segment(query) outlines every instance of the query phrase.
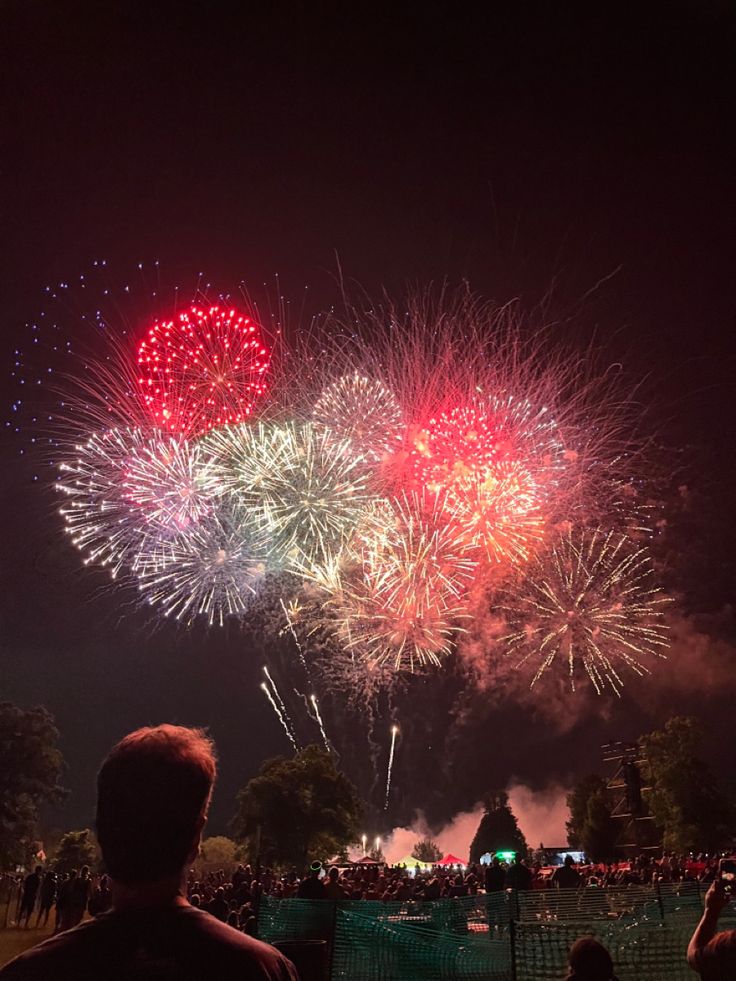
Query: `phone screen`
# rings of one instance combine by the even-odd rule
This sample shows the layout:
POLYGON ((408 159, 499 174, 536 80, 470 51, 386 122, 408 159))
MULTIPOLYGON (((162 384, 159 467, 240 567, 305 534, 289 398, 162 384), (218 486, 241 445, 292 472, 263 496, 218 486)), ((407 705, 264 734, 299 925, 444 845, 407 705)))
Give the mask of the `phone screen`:
POLYGON ((722 859, 719 864, 719 878, 727 892, 732 892, 736 883, 736 859, 722 859))

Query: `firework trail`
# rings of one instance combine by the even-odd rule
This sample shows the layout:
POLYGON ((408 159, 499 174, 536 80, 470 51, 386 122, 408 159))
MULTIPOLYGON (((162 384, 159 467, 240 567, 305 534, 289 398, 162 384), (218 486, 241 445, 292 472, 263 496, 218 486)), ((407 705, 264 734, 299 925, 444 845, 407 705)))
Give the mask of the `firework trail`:
POLYGON ((331 746, 327 738, 322 717, 320 712, 316 695, 313 694, 309 697, 311 702, 324 744, 326 749, 331 753, 331 746))
POLYGON ((293 747, 295 752, 298 752, 298 747, 289 727, 286 723, 285 719, 266 682, 262 682, 260 686, 268 699, 287 736, 293 747))
POLYGON ((641 659, 664 656, 662 650, 668 646, 662 608, 668 601, 654 585, 651 561, 646 549, 634 546, 625 535, 597 528, 574 534, 570 531, 552 544, 548 552, 535 559, 519 587, 499 609, 505 614, 512 631, 500 640, 522 664, 531 659, 538 660, 539 665, 531 683, 532 687, 557 659, 566 660, 571 688, 575 689, 575 667, 579 661, 599 694, 607 684, 619 695, 623 683, 617 668, 622 665, 640 676, 649 671, 641 659))
POLYGON ((393 765, 395 749, 396 739, 398 732, 398 726, 394 725, 391 728, 391 741, 389 757, 387 769, 384 810, 388 810, 393 765))
POLYGON ((302 646, 294 627, 292 618, 288 608, 284 601, 283 597, 280 597, 279 602, 284 613, 288 628, 295 643, 299 655, 300 661, 309 679, 309 669, 302 646))
POLYGON ((296 744, 296 736, 292 721, 289 715, 285 704, 271 675, 266 664, 263 669, 265 676, 275 698, 278 703, 283 719, 292 737, 292 741, 296 744))

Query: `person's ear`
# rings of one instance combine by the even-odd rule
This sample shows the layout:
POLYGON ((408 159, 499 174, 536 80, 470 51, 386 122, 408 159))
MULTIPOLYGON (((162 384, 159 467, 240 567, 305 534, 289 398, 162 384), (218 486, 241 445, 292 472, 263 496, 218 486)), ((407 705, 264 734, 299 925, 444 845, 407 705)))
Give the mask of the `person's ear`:
POLYGON ((199 855, 201 848, 201 843, 204 829, 206 825, 207 817, 206 810, 203 810, 198 817, 191 849, 186 862, 187 866, 193 863, 199 855))

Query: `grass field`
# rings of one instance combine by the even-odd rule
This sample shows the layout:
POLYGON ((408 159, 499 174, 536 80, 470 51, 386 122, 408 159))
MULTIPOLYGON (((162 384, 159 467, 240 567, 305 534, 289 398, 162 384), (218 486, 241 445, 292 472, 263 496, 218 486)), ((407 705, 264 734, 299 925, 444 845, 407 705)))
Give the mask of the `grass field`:
POLYGON ((42 929, 20 929, 12 925, 0 930, 0 967, 24 951, 48 938, 52 931, 51 919, 49 925, 42 929))

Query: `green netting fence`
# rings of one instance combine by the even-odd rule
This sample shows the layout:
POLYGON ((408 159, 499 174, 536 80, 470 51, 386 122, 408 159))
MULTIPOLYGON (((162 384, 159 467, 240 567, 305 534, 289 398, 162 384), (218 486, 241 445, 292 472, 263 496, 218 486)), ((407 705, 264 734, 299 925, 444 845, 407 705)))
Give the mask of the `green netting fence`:
MULTIPOLYGON (((685 960, 687 944, 702 909, 702 890, 696 882, 672 885, 550 890, 495 894, 427 902, 310 901, 263 898, 259 911, 259 935, 268 942, 326 940, 329 946, 329 979, 355 981, 477 981, 557 981, 564 976, 567 952, 575 939, 593 934, 611 951, 620 981, 693 981, 685 960)), ((722 927, 736 927, 736 912, 728 909, 722 927)))

